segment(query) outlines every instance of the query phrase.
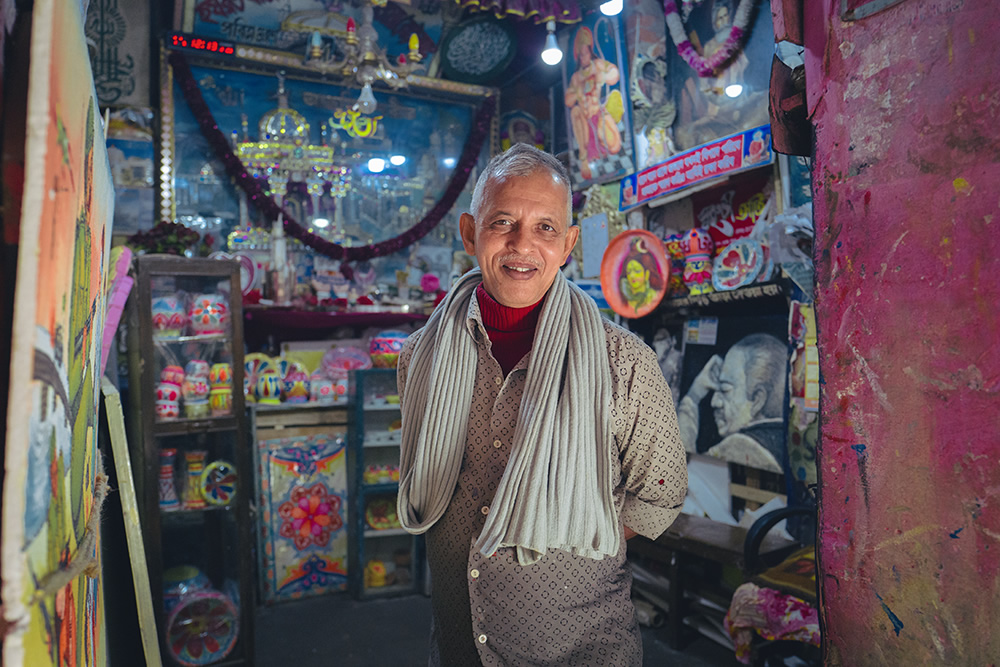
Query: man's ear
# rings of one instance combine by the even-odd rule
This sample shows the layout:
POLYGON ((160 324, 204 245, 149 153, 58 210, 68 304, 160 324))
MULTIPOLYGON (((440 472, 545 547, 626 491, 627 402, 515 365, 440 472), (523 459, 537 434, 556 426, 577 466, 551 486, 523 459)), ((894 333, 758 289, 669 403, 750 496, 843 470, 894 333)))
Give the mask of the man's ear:
POLYGON ((566 262, 578 240, 580 232, 580 227, 576 225, 572 225, 567 230, 566 243, 564 251, 563 265, 566 262))
POLYGON ((475 256, 475 221, 472 215, 468 213, 462 213, 460 217, 459 227, 460 235, 462 239, 465 252, 471 256, 475 256))
POLYGON ((768 390, 761 386, 757 386, 753 391, 750 398, 751 409, 751 413, 755 418, 761 415, 768 398, 768 390))

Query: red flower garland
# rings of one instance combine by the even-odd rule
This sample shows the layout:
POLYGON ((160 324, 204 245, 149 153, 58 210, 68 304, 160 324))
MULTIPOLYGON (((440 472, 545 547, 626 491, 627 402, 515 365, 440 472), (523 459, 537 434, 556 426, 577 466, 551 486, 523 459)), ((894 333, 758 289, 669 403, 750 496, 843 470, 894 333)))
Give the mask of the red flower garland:
POLYGON ((311 233, 295 220, 264 192, 260 182, 252 176, 232 150, 226 137, 217 125, 185 58, 181 52, 173 51, 168 58, 175 78, 206 140, 224 166, 228 174, 263 214, 267 222, 273 222, 282 213, 285 232, 326 257, 342 261, 341 272, 350 280, 353 273, 346 263, 395 253, 413 244, 437 226, 462 192, 477 161, 484 141, 489 134, 491 121, 495 111, 495 99, 491 94, 485 98, 477 112, 462 152, 442 197, 418 223, 398 236, 370 245, 346 248, 311 233))

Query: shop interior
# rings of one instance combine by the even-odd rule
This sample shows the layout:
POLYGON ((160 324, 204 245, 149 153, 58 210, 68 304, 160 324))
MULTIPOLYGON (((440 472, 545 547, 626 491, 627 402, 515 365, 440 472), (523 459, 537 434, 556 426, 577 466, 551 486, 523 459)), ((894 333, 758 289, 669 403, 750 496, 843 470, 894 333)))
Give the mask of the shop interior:
MULTIPOLYGON (((345 0, 116 2, 112 0, 7 2, 3 76, 4 344, 7 387, 2 549, 4 661, 8 665, 427 665, 432 586, 423 537, 405 531, 397 514, 402 416, 395 369, 406 337, 423 326, 456 280, 475 266, 458 233, 477 179, 491 157, 520 142, 536 146, 563 161, 572 181, 572 215, 581 237, 561 272, 595 301, 603 316, 638 335, 655 353, 675 405, 688 467, 688 491, 680 517, 658 538, 632 537, 627 556, 646 665, 774 665, 869 664, 850 649, 841 621, 850 571, 877 581, 867 626, 899 656, 923 656, 899 631, 918 622, 894 612, 922 594, 890 591, 862 555, 845 565, 851 546, 824 508, 880 493, 860 435, 820 442, 843 414, 855 430, 870 416, 849 412, 859 383, 872 383, 873 405, 887 405, 862 344, 829 358, 821 336, 848 335, 842 322, 822 319, 846 297, 833 278, 854 268, 837 250, 834 188, 860 171, 833 173, 830 143, 820 143, 815 72, 807 67, 810 11, 794 0, 345 0), (839 377, 835 396, 825 380, 848 365, 858 382, 839 377)), ((879 29, 905 19, 864 2, 844 2, 838 31, 870 17, 879 29)), ((937 641, 937 656, 988 655, 952 639, 937 641)), ((972 175, 943 177, 958 198, 973 192, 972 175)), ((896 249, 907 234, 870 242, 896 249)), ((838 57, 860 72, 844 41, 838 57)))

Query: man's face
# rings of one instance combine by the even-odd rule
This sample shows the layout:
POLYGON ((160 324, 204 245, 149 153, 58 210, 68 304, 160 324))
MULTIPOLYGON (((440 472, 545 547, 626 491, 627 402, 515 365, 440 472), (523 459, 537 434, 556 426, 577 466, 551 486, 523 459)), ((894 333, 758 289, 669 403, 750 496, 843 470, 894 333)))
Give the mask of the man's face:
POLYGON ((738 432, 753 421, 755 417, 753 405, 749 396, 745 368, 746 362, 744 352, 737 350, 731 350, 726 356, 718 379, 719 389, 712 395, 711 404, 719 435, 723 437, 738 432))
POLYGON ((714 9, 714 14, 713 23, 715 30, 719 31, 729 27, 731 22, 730 19, 729 9, 724 4, 714 9))
POLYGON ((579 233, 579 227, 571 227, 568 219, 567 190, 544 168, 526 176, 517 176, 489 183, 485 189, 478 221, 466 212, 460 218, 460 230, 466 252, 475 255, 482 271, 485 290, 504 306, 519 308, 534 305, 544 296, 576 243, 579 233))

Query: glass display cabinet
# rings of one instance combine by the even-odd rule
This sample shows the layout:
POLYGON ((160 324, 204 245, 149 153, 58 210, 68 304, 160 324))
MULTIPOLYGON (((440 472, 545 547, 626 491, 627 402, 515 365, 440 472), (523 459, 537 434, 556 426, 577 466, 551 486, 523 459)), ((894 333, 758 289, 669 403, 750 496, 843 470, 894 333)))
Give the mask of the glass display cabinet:
POLYGON ((396 511, 396 498, 398 490, 401 433, 399 397, 397 393, 395 368, 352 371, 352 400, 353 418, 350 428, 353 478, 352 485, 355 536, 351 539, 353 563, 350 567, 354 591, 358 597, 411 593, 418 591, 422 572, 422 542, 419 537, 410 535, 400 525, 396 511))
POLYGON ((243 396, 244 369, 239 265, 236 261, 147 255, 136 258, 136 287, 130 300, 128 335, 130 378, 130 450, 134 462, 140 513, 158 632, 166 665, 248 665, 253 663, 253 604, 250 504, 252 481, 243 396))

